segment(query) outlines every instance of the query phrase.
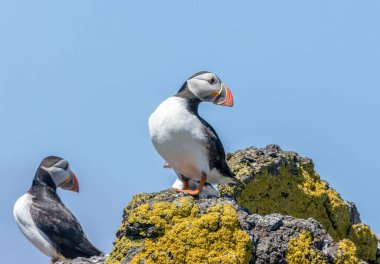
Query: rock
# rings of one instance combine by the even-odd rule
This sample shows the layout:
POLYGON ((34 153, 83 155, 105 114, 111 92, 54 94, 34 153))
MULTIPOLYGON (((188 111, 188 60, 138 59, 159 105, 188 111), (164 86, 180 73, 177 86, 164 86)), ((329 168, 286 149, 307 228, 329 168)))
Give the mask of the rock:
MULTIPOLYGON (((218 187, 222 194, 235 197, 239 206, 247 209, 251 212, 261 215, 266 215, 274 213, 279 213, 305 219, 312 217, 323 225, 334 240, 338 241, 347 238, 353 233, 352 229, 361 222, 359 213, 354 203, 345 201, 341 197, 326 181, 321 180, 318 174, 314 169, 314 164, 311 159, 299 156, 296 152, 284 151, 277 145, 269 145, 261 149, 253 147, 238 151, 227 156, 229 164, 237 179, 242 182, 242 186, 228 186, 224 185, 218 187)), ((362 238, 353 241, 357 247, 357 255, 368 261, 376 260, 376 238, 372 231, 361 232, 362 238), (370 244, 370 248, 363 246, 370 244)))
POLYGON ((103 255, 99 256, 95 256, 90 258, 82 258, 82 257, 74 259, 75 260, 70 260, 55 262, 55 264, 104 264, 108 255, 103 255))
MULTIPOLYGON (((246 217, 247 213, 243 210, 244 214, 239 214, 240 210, 233 200, 218 198, 197 199, 184 194, 178 194, 170 189, 159 193, 141 194, 135 196, 124 211, 123 223, 117 233, 117 238, 114 243, 114 248, 107 263, 195 263, 210 261, 219 261, 223 263, 232 259, 247 264, 252 258, 253 247, 249 234, 240 228, 239 219, 246 217), (148 229, 153 227, 157 231, 154 236, 149 235, 148 229), (131 227, 137 228, 132 231, 131 227)), ((246 223, 249 229, 251 223, 246 223)))
POLYGON ((351 226, 348 236, 348 240, 349 239, 356 245, 357 249, 357 253, 358 257, 364 260, 368 261, 372 263, 376 261, 377 257, 377 253, 378 241, 376 236, 368 226, 364 224, 356 224, 351 226))
MULTIPOLYGON (((281 263, 301 263, 309 256, 301 254, 304 250, 308 249, 308 254, 313 253, 326 263, 336 263, 340 255, 347 257, 346 249, 340 249, 339 244, 335 242, 319 222, 313 219, 299 219, 278 214, 265 215, 251 214, 246 210, 238 205, 234 199, 224 197, 203 199, 175 193, 170 189, 162 192, 136 195, 125 209, 122 224, 118 231, 114 246, 107 263, 202 263, 244 263, 268 264, 281 263), (159 231, 152 237, 147 230, 153 226, 159 231)), ((358 262, 355 255, 351 257, 358 262)))
POLYGON ((301 236, 305 235, 312 237, 314 240, 313 250, 321 255, 321 259, 331 263, 337 251, 337 245, 318 222, 311 218, 306 220, 298 219, 288 216, 283 216, 278 214, 266 215, 268 216, 253 215, 249 216, 255 220, 255 227, 253 231, 254 238, 253 242, 256 248, 255 257, 255 263, 259 264, 270 263, 287 263, 287 260, 293 257, 287 253, 289 248, 289 243, 292 239, 296 241, 301 236))
POLYGON ((353 224, 357 224, 361 223, 360 215, 356 206, 353 202, 346 202, 349 208, 350 212, 350 222, 353 224))
MULTIPOLYGON (((219 196, 211 186, 198 197, 192 197, 182 193, 178 194, 172 190, 165 190, 160 192, 137 194, 125 208, 121 225, 117 232, 113 249, 106 261, 107 264, 180 263, 206 263, 281 264, 316 263, 349 264, 363 263, 380 264, 380 247, 377 238, 368 226, 361 224, 360 216, 355 204, 343 200, 339 194, 320 178, 315 170, 312 160, 299 156, 296 152, 283 151, 278 145, 270 145, 261 149, 253 147, 238 151, 227 156, 230 167, 241 184, 237 186, 227 185, 218 186, 219 196)), ((86 262, 82 259, 66 263, 104 263, 104 258, 98 262, 86 262)))

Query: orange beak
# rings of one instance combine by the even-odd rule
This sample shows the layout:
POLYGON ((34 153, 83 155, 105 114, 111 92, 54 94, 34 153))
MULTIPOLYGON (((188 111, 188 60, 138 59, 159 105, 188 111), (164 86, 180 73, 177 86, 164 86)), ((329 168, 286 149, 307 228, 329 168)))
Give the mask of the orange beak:
POLYGON ((228 106, 232 107, 234 103, 233 97, 231 92, 227 86, 223 83, 221 83, 221 89, 220 96, 223 96, 222 101, 217 103, 218 105, 227 106, 228 106))
POLYGON ((58 187, 60 187, 65 190, 67 190, 79 193, 79 184, 76 176, 71 170, 70 177, 69 177, 58 187))
POLYGON ((68 189, 66 190, 73 191, 79 193, 79 184, 76 176, 72 171, 71 173, 73 178, 73 182, 72 186, 68 189))

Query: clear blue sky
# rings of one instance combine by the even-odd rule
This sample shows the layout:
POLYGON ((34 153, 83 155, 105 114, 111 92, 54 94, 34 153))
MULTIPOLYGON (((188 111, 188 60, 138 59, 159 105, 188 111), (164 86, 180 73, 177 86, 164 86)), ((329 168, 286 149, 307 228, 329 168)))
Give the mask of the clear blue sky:
POLYGON ((235 108, 218 107, 210 104, 201 106, 200 113, 219 133, 227 151, 275 143, 313 159, 320 175, 342 194, 343 198, 356 202, 364 222, 380 233, 380 155, 380 74, 380 1, 247 1, 208 0, 178 1, 37 1, 0 1, 0 171, 1 179, 0 206, 0 253, 3 263, 47 263, 48 259, 26 240, 15 225, 12 213, 14 203, 29 187, 40 160, 47 155, 57 155, 67 159, 78 176, 81 192, 77 194, 60 190, 59 195, 77 217, 93 243, 106 252, 110 251, 116 230, 121 223, 122 209, 135 193, 157 191, 169 187, 175 178, 173 172, 162 169, 163 162, 152 146, 148 135, 147 118, 159 103, 176 92, 187 77, 200 70, 213 71, 231 88, 235 99, 235 108))

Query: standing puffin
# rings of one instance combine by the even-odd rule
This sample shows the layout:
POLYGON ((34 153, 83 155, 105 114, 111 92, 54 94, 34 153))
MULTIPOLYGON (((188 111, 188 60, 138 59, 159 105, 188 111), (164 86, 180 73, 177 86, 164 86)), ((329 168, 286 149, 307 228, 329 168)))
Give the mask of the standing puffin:
POLYGON ((67 259, 73 259, 79 257, 89 257, 102 254, 96 247, 92 245, 83 231, 81 225, 72 213, 67 209, 58 196, 56 192, 57 187, 75 192, 79 192, 79 185, 76 176, 70 169, 68 162, 60 157, 50 156, 42 160, 38 168, 29 191, 19 198, 15 204, 13 214, 19 228, 29 241, 37 247, 42 252, 51 258, 51 262, 67 259))
POLYGON ((166 162, 164 167, 171 167, 176 173, 178 178, 172 187, 179 192, 183 192, 193 195, 198 195, 205 184, 211 184, 220 183, 224 184, 237 182, 227 164, 225 152, 222 144, 215 130, 202 118, 198 115, 198 107, 201 102, 211 102, 218 105, 233 107, 233 96, 228 88, 214 73, 203 71, 197 73, 189 78, 183 85, 175 96, 170 97, 160 104, 157 108, 151 115, 149 119, 149 127, 150 135, 153 145, 166 162), (189 190, 189 179, 199 182, 198 187, 194 190, 189 190))

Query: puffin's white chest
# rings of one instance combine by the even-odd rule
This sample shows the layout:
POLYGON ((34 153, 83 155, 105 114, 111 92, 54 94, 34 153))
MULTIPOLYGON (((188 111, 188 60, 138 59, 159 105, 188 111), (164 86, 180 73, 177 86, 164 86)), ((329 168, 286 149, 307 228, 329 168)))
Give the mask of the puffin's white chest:
POLYGON ((32 218, 30 210, 32 202, 32 194, 26 193, 17 200, 15 204, 13 212, 16 222, 18 226, 21 231, 29 241, 35 245, 38 249, 46 255, 53 258, 57 258, 58 257, 57 253, 55 249, 51 244, 49 240, 38 228, 35 224, 32 218))
POLYGON ((196 115, 190 113, 187 108, 185 99, 177 97, 170 97, 161 104, 149 118, 149 127, 151 139, 156 149, 159 153, 172 167, 175 171, 188 177, 200 179, 202 171, 208 174, 209 170, 207 148, 207 139, 204 133, 203 125, 196 115))

